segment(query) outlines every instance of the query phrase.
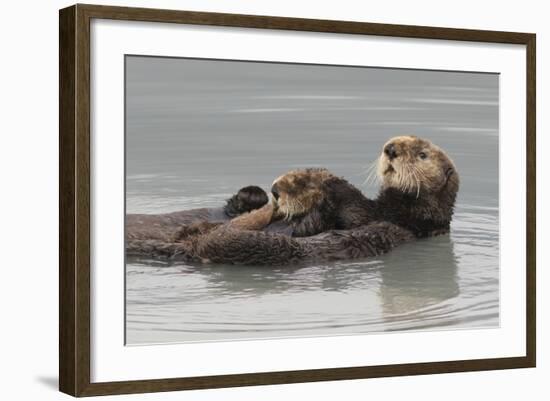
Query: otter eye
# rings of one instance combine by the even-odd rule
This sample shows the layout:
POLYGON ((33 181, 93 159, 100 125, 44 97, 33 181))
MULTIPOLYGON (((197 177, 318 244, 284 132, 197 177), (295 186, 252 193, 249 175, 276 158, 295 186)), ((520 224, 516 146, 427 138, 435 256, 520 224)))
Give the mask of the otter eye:
POLYGON ((425 152, 421 152, 417 155, 422 159, 426 159, 427 158, 427 154, 425 152))

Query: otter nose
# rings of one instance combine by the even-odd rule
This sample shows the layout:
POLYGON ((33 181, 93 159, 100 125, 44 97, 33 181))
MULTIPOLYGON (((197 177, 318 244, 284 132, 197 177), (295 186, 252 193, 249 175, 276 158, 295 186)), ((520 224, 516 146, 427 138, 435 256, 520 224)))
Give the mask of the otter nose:
POLYGON ((276 184, 274 184, 271 189, 271 193, 272 193, 276 201, 277 200, 279 199, 279 192, 277 187, 276 184))
POLYGON ((384 152, 389 158, 391 160, 397 157, 397 153, 395 147, 396 146, 392 143, 389 144, 384 147, 384 152))

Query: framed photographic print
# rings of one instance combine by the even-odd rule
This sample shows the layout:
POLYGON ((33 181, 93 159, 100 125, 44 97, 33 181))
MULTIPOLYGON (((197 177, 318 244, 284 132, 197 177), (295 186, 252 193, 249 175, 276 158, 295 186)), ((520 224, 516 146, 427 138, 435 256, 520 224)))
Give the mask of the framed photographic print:
POLYGON ((76 5, 60 11, 60 391, 76 396, 85 396, 531 367, 535 367, 535 34, 86 5, 76 5))

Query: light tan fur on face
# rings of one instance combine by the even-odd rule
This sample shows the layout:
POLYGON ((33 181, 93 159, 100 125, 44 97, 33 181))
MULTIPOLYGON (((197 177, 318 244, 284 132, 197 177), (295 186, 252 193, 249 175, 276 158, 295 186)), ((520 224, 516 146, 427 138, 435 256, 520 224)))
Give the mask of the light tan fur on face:
POLYGON ((279 195, 279 199, 272 198, 275 206, 277 215, 282 218, 289 219, 306 213, 311 210, 323 200, 324 194, 322 188, 323 182, 333 176, 328 170, 321 168, 310 168, 306 169, 293 170, 279 177, 273 182, 273 186, 277 187, 279 195))
POLYGON ((434 192, 440 189, 449 181, 458 187, 458 177, 454 164, 444 151, 429 141, 413 136, 399 136, 391 139, 383 146, 381 154, 378 159, 377 168, 378 176, 385 188, 395 188, 404 192, 416 194, 417 199, 423 191, 434 192), (394 147, 396 155, 392 160, 384 150, 391 143, 394 147))

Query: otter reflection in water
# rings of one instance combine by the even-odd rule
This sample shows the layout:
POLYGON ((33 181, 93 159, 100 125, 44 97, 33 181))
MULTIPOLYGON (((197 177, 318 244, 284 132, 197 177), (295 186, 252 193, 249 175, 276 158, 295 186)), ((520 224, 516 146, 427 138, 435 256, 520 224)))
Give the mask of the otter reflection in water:
POLYGON ((459 184, 458 174, 452 161, 443 150, 426 140, 411 136, 394 137, 384 145, 377 163, 381 189, 377 198, 369 199, 344 179, 335 176, 325 169, 309 169, 292 171, 276 179, 272 187, 273 201, 259 209, 244 214, 226 223, 201 222, 193 227, 186 227, 172 242, 145 240, 127 235, 127 254, 146 254, 189 261, 234 264, 260 264, 277 265, 317 261, 339 260, 375 256, 387 252, 398 245, 416 238, 438 235, 449 231, 459 184), (291 228, 291 236, 277 233, 269 233, 269 227, 283 221, 291 228))
MULTIPOLYGON (((409 244, 390 253, 384 255, 384 268, 380 270, 380 284, 378 293, 383 314, 392 322, 402 322, 403 327, 411 328, 412 324, 417 321, 418 315, 422 315, 422 319, 418 320, 419 328, 431 326, 431 320, 441 323, 441 316, 446 314, 444 302, 458 296, 460 292, 457 272, 458 264, 454 249, 454 244, 449 236, 440 236, 436 238, 409 244), (437 269, 426 267, 437 265, 437 269)), ((393 324, 394 329, 399 329, 399 324, 393 324)))
MULTIPOLYGON (((459 294, 457 265, 449 235, 408 243, 388 254, 368 259, 287 266, 282 267, 214 265, 193 266, 185 263, 128 258, 132 272, 149 272, 144 275, 131 276, 133 287, 142 289, 130 294, 131 310, 134 315, 143 306, 144 296, 152 305, 142 312, 150 313, 158 307, 161 315, 167 310, 171 310, 170 322, 179 330, 197 330, 209 338, 222 322, 229 322, 222 330, 233 329, 233 335, 240 330, 242 336, 253 336, 256 330, 273 330, 282 335, 293 335, 292 329, 309 330, 311 334, 328 333, 352 334, 391 330, 421 329, 429 327, 458 324, 457 319, 462 315, 452 308, 459 294), (265 326, 266 314, 276 318, 276 323, 265 326), (235 325, 235 321, 246 322, 241 326, 235 325), (158 266, 152 274, 150 265, 158 266), (195 322, 188 316, 197 316, 195 322)), ((162 326, 153 326, 151 330, 162 330, 162 326)))

